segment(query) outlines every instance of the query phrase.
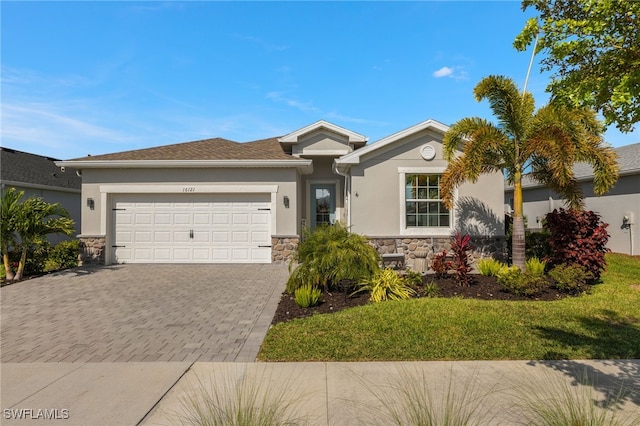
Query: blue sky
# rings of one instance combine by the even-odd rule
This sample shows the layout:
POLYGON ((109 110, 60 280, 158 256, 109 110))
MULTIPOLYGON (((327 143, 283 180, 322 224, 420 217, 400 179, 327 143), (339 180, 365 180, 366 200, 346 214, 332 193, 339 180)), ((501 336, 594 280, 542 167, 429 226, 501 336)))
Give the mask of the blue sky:
MULTIPOLYGON (((218 137, 241 142, 282 135, 323 119, 367 136, 371 142, 430 118, 449 124, 469 115, 493 118, 486 103, 477 103, 472 96, 473 87, 487 74, 504 74, 523 86, 531 52, 516 52, 511 43, 533 11, 522 12, 519 2, 134 2, 1 2, 2 146, 63 159, 218 137)), ((539 106, 548 100, 545 88, 550 75, 541 74, 536 61, 528 86, 539 106)), ((640 128, 631 134, 620 134, 612 127, 606 138, 615 147, 640 141, 640 128)))

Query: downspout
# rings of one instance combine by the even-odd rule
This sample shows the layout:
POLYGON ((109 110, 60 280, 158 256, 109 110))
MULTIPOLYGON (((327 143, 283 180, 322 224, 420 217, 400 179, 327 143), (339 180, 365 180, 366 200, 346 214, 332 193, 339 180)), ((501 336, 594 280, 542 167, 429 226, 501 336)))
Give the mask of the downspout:
POLYGON ((333 167, 333 171, 337 174, 344 177, 344 203, 346 207, 347 211, 347 229, 350 229, 351 225, 351 208, 350 185, 350 177, 348 173, 343 173, 339 170, 334 159, 333 167))

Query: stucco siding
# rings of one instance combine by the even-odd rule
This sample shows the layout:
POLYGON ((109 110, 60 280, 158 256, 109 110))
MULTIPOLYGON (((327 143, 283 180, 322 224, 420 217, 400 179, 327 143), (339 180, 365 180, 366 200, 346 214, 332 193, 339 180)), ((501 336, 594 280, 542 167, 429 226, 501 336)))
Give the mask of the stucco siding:
MULTIPOLYGON (((640 235, 638 221, 640 214, 640 175, 628 175, 621 177, 612 189, 606 194, 602 196, 596 196, 593 191, 593 185, 591 181, 582 182, 581 186, 585 195, 585 208, 599 214, 604 223, 609 223, 608 231, 611 236, 607 247, 615 252, 631 254, 632 245, 636 256, 640 251, 640 235), (630 230, 628 226, 623 226, 623 217, 628 213, 632 213, 634 221, 630 230)), ((546 188, 525 188, 523 192, 524 206, 523 204, 524 214, 527 219, 527 228, 538 229, 542 227, 542 220, 546 214, 557 208, 566 208, 564 201, 554 192, 546 188)), ((507 203, 513 193, 511 189, 505 193, 507 203)))
MULTIPOLYGON (((351 222, 353 231, 370 236, 382 236, 407 235, 407 230, 403 229, 402 220, 404 197, 403 183, 401 175, 404 171, 411 172, 441 174, 449 164, 442 157, 441 135, 427 130, 412 135, 388 148, 352 167, 351 171, 352 179, 351 222), (422 158, 421 150, 428 142, 435 150, 436 154, 434 159, 428 161, 422 158)), ((456 229, 480 236, 497 236, 504 235, 503 200, 503 179, 500 173, 480 177, 476 184, 464 184, 458 190, 458 201, 465 201, 458 205, 453 215, 454 227, 434 230, 438 235, 446 235, 456 229)))

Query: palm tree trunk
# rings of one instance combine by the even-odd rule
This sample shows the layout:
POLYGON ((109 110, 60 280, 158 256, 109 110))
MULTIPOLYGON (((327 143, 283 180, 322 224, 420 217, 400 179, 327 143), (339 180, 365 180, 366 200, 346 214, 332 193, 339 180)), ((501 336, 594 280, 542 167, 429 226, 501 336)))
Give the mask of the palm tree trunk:
POLYGON ((25 266, 26 262, 27 250, 27 246, 28 246, 26 242, 23 242, 23 246, 21 256, 16 274, 15 275, 15 280, 21 280, 23 276, 25 266))
POLYGON ((3 256, 3 264, 5 271, 5 279, 9 281, 14 279, 14 274, 11 267, 9 259, 8 248, 8 246, 3 244, 2 250, 3 256))
POLYGON ((523 198, 522 193, 521 174, 517 172, 514 178, 514 207, 512 235, 512 261, 513 265, 517 266, 524 271, 526 262, 525 255, 525 232, 523 212, 523 198))

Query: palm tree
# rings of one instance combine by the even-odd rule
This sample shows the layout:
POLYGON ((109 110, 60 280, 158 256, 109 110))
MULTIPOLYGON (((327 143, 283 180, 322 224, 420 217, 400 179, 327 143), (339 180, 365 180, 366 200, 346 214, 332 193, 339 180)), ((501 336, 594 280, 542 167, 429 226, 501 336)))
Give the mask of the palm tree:
POLYGON ((22 241, 22 252, 15 278, 18 280, 22 278, 26 261, 27 250, 30 245, 45 237, 46 235, 54 233, 63 233, 67 235, 72 235, 74 231, 73 225, 74 223, 66 209, 58 203, 48 203, 40 198, 29 198, 23 203, 24 215, 15 224, 16 230, 22 241))
POLYGON ((551 103, 535 111, 534 100, 530 93, 521 94, 512 79, 502 76, 489 76, 481 80, 473 90, 477 102, 487 99, 494 114, 498 121, 497 125, 478 117, 465 118, 455 123, 446 134, 443 141, 445 156, 449 163, 441 182, 443 199, 448 208, 452 208, 454 189, 465 181, 476 182, 481 174, 499 171, 504 173, 508 182, 514 187, 514 197, 512 255, 514 265, 525 268, 525 248, 522 187, 522 177, 525 172, 530 172, 528 176, 552 189, 565 199, 570 208, 583 208, 584 195, 573 173, 573 165, 577 162, 586 162, 594 168, 594 193, 603 195, 617 181, 619 168, 615 151, 604 143, 602 136, 603 127, 592 110, 570 108, 551 103), (457 156, 458 149, 463 151, 457 156))
POLYGON ((19 221, 23 212, 23 206, 20 200, 24 194, 24 191, 17 191, 14 187, 3 192, 0 204, 0 245, 3 259, 3 263, 5 270, 5 275, 7 280, 12 280, 14 276, 9 260, 9 247, 15 242, 16 232, 16 228, 15 223, 19 221))

